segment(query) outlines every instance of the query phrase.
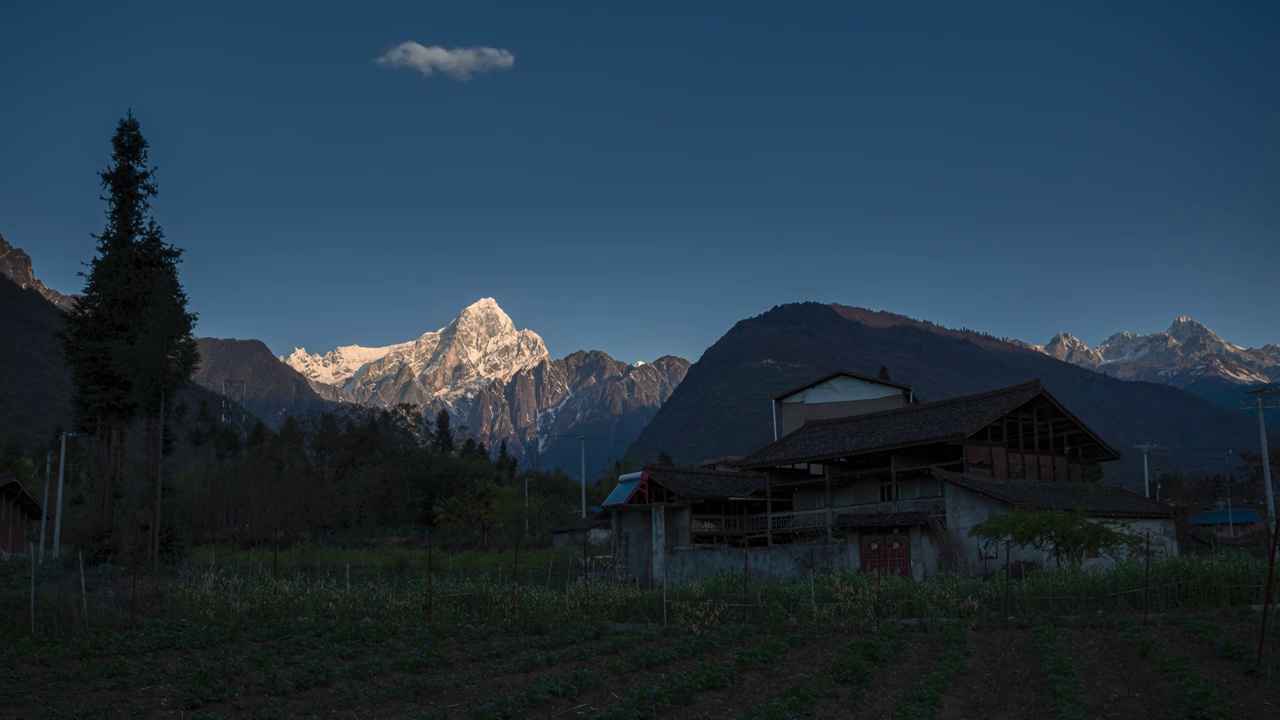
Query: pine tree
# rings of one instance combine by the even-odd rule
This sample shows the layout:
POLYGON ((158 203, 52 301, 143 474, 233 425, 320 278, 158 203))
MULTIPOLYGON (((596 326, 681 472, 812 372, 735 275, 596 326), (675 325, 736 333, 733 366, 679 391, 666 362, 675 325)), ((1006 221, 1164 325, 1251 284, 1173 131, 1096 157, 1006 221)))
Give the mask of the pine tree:
POLYGON ((443 409, 436 415, 434 451, 438 454, 447 455, 452 454, 454 447, 454 442, 450 417, 447 411, 443 409))
POLYGON ((163 230, 150 215, 151 201, 157 194, 154 169, 148 166, 148 144, 131 112, 117 124, 112 141, 112 164, 100 174, 108 208, 106 226, 97 239, 97 254, 90 265, 82 298, 67 316, 62 338, 74 385, 73 410, 77 430, 92 439, 92 481, 100 534, 109 535, 113 527, 115 499, 122 484, 123 448, 129 426, 139 415, 148 418, 147 455, 156 486, 151 550, 153 563, 158 560, 165 408, 175 391, 185 384, 199 361, 193 333, 196 317, 187 311, 187 298, 176 273, 183 251, 165 242, 163 230))

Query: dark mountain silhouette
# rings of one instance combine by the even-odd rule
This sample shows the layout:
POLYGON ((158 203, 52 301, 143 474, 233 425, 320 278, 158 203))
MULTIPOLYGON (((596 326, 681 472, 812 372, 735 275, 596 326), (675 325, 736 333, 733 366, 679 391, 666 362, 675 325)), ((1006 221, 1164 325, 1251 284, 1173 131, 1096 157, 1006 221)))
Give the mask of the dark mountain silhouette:
POLYGON ((336 409, 337 404, 329 402, 317 394, 305 377, 276 358, 263 342, 257 340, 198 338, 197 343, 201 358, 192 382, 216 394, 222 394, 224 381, 229 385, 228 395, 235 400, 239 397, 233 388, 238 384, 243 383, 245 409, 276 430, 289 414, 336 409))
POLYGON ((25 449, 50 441, 59 427, 69 428, 72 386, 57 333, 63 324, 60 311, 34 287, 24 289, 6 276, 0 276, 0 343, 4 344, 0 356, 0 443, 12 435, 25 449))
POLYGON ((1207 467, 1218 457, 1227 470, 1224 448, 1250 449, 1257 443, 1257 428, 1247 417, 1218 407, 1173 387, 1144 382, 1121 381, 976 332, 946 328, 889 313, 835 305, 805 303, 780 306, 759 316, 739 322, 707 350, 643 432, 629 454, 653 459, 660 450, 670 453, 678 463, 697 463, 712 457, 747 454, 772 440, 771 400, 776 394, 840 367, 873 376, 885 365, 894 381, 910 384, 923 402, 991 390, 1040 378, 1048 390, 1103 438, 1129 456, 1113 470, 1124 475, 1127 483, 1141 482, 1140 476, 1130 477, 1135 457, 1140 473, 1141 456, 1130 448, 1146 442, 1181 451, 1204 451, 1207 467))

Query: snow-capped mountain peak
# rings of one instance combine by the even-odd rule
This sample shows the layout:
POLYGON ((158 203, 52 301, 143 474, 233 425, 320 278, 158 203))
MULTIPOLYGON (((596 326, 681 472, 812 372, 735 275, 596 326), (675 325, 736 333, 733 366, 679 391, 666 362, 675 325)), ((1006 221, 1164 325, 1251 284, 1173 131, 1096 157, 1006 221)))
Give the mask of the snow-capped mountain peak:
POLYGON ((1227 342, 1200 322, 1186 315, 1177 317, 1166 331, 1143 335, 1123 331, 1112 335, 1092 349, 1078 339, 1066 333, 1059 333, 1044 346, 1022 345, 1065 361, 1124 379, 1146 380, 1184 386, 1201 377, 1217 377, 1244 384, 1263 383, 1280 380, 1280 353, 1270 351, 1271 345, 1260 349, 1244 348, 1227 342))
POLYGON ((519 330, 493 298, 484 298, 467 307, 443 327, 404 343, 378 348, 347 345, 319 355, 299 347, 279 359, 304 375, 321 397, 383 408, 412 403, 428 414, 448 410, 457 426, 466 426, 470 435, 492 447, 505 440, 514 455, 546 459, 560 450, 557 439, 588 429, 592 432, 630 442, 632 427, 642 427, 683 378, 690 364, 681 358, 663 357, 652 363, 629 366, 597 351, 578 351, 561 360, 552 360, 541 337, 530 329, 519 330))
POLYGON ((424 334, 411 341, 381 348, 367 348, 356 345, 340 347, 323 355, 306 353, 305 349, 297 349, 281 360, 303 374, 319 390, 336 391, 342 400, 380 404, 415 402, 424 405, 436 400, 447 402, 495 382, 504 383, 521 370, 533 367, 550 357, 543 341, 533 330, 517 330, 512 320, 492 298, 483 298, 465 309, 444 327, 424 334))

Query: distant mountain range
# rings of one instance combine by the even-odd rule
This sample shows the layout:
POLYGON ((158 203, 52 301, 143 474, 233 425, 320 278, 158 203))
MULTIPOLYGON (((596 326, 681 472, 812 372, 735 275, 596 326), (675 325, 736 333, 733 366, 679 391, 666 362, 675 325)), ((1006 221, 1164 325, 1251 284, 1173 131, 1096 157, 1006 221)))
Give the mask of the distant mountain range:
MULTIPOLYGON (((429 413, 448 410, 457 426, 493 447, 503 440, 530 464, 576 471, 580 461, 578 436, 586 436, 588 473, 594 475, 607 459, 666 451, 683 463, 753 451, 771 439, 770 400, 778 392, 838 368, 874 374, 882 364, 926 400, 940 399, 1041 378, 1051 392, 1122 451, 1146 441, 1206 458, 1224 448, 1251 449, 1258 441, 1252 417, 1213 406, 1175 388, 1182 388, 1227 408, 1236 408, 1246 388, 1280 379, 1280 345, 1247 349, 1231 344, 1190 318, 1179 318, 1167 332, 1141 336, 1121 332, 1093 349, 1063 332, 1042 347, 944 327, 888 313, 817 303, 786 305, 736 324, 694 364, 671 355, 650 363, 626 364, 598 351, 581 351, 553 360, 536 332, 518 329, 496 302, 486 298, 468 307, 443 328, 387 347, 344 346, 321 354, 299 349, 278 358, 257 340, 199 339, 202 360, 193 382, 211 391, 243 387, 246 410, 277 428, 287 415, 356 403, 384 407, 413 402, 429 413)), ((46 287, 34 275, 28 254, 0 240, 0 330, 0 438, 11 433, 25 446, 47 440, 57 425, 67 425, 70 384, 56 334, 62 324, 58 311, 76 300, 46 287)), ((216 396, 203 394, 198 402, 216 402, 216 396)))
POLYGON ((669 355, 650 363, 626 364, 598 351, 578 351, 560 360, 551 358, 540 335, 530 330, 519 330, 493 299, 486 297, 466 308, 446 326, 403 343, 382 347, 343 346, 322 354, 298 348, 278 361, 307 379, 319 398, 385 407, 411 402, 434 413, 447 408, 455 424, 492 447, 505 440, 510 450, 532 464, 576 470, 581 462, 578 435, 586 435, 588 471, 593 474, 609 458, 618 458, 684 377, 689 362, 669 355))
POLYGON ((1249 415, 1223 409, 1173 387, 1147 382, 1128 382, 1061 361, 1043 352, 973 332, 954 330, 889 313, 835 305, 804 303, 782 306, 740 322, 708 349, 639 437, 631 452, 651 459, 664 450, 680 463, 697 463, 716 456, 744 455, 772 441, 771 398, 791 387, 840 368, 875 376, 883 364, 895 381, 910 384, 920 399, 929 401, 984 391, 1040 378, 1050 392, 1113 445, 1128 454, 1117 470, 1131 486, 1140 481, 1141 455, 1131 449, 1138 443, 1155 443, 1169 451, 1196 458, 1195 470, 1226 470, 1235 467, 1221 448, 1253 449, 1258 443, 1257 426, 1249 415), (1135 461, 1139 475, 1132 474, 1135 461))
POLYGON ((1249 386, 1280 381, 1280 344, 1269 344, 1259 348, 1245 348, 1226 341, 1208 328, 1190 317, 1177 317, 1167 331, 1145 335, 1122 332, 1112 335, 1094 348, 1068 333, 1060 332, 1045 345, 1032 345, 1016 340, 1012 342, 1061 360, 1126 380, 1144 380, 1186 388, 1202 380, 1217 379, 1236 384, 1249 386))

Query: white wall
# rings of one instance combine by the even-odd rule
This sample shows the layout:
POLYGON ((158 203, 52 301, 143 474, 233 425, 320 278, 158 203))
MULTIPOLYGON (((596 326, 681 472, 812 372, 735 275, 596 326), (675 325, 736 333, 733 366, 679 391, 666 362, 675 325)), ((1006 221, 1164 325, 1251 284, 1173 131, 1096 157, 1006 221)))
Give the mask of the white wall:
POLYGON ((838 376, 823 383, 783 398, 782 403, 799 403, 814 404, 876 399, 905 394, 903 389, 846 376, 838 376))

